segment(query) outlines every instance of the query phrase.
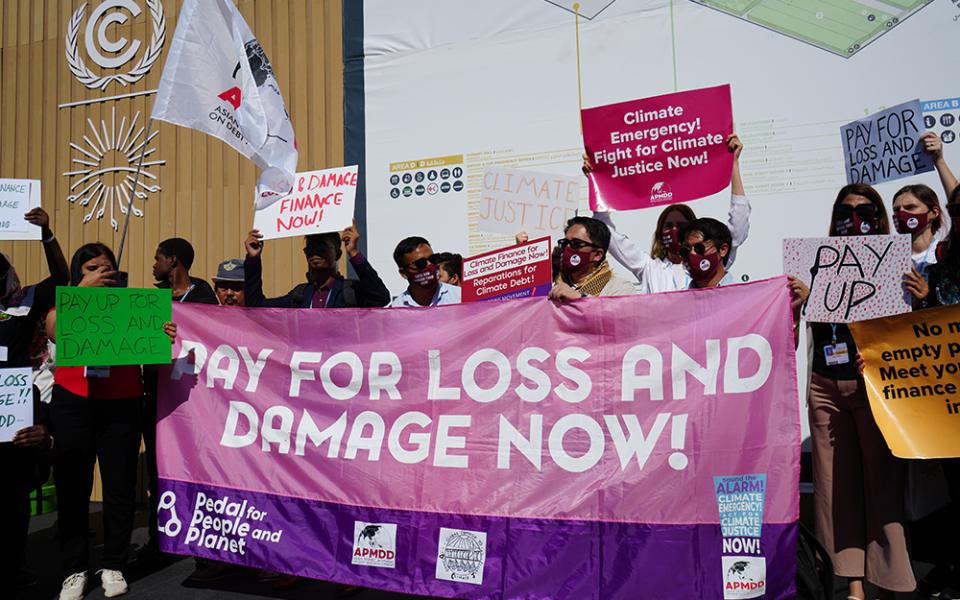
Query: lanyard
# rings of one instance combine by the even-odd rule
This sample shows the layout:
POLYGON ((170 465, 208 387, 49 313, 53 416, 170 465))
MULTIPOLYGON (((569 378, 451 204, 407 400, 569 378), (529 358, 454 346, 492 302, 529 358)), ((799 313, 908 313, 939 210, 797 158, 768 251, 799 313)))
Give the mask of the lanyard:
POLYGON ((837 334, 837 324, 833 323, 831 323, 832 335, 832 343, 835 347, 836 346, 838 341, 837 334))
POLYGON ((186 291, 180 298, 177 302, 184 302, 189 294, 195 287, 195 285, 191 285, 186 291))

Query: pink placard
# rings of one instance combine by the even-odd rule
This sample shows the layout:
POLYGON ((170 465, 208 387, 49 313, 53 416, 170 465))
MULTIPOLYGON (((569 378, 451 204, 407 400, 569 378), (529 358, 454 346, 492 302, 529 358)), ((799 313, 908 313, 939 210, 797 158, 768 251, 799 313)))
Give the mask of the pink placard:
POLYGON ((783 255, 784 273, 801 279, 810 289, 810 295, 803 308, 802 317, 811 322, 848 323, 910 312, 912 308, 911 298, 903 285, 903 276, 912 268, 910 235, 888 235, 842 236, 819 238, 792 238, 783 240, 783 255))
POLYGON ((729 185, 734 157, 726 148, 726 138, 734 131, 729 84, 675 93, 582 110, 582 118, 585 147, 593 165, 593 171, 590 175, 590 206, 592 210, 645 208, 695 200, 717 193, 729 185))

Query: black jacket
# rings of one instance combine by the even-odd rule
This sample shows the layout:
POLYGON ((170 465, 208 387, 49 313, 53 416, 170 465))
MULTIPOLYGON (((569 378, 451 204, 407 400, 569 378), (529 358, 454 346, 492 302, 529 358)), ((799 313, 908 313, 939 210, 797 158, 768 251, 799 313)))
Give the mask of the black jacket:
MULTIPOLYGON (((198 278, 190 277, 190 281, 193 286, 185 297, 173 297, 174 302, 196 303, 209 304, 220 304, 213 289, 206 281, 198 278)), ((166 281, 155 285, 160 289, 168 289, 172 286, 166 281)))
MULTIPOLYGON (((384 307, 391 301, 390 293, 375 270, 365 258, 353 263, 358 279, 337 279, 331 288, 326 304, 326 308, 365 307, 384 307)), ((259 256, 252 258, 246 258, 244 265, 245 272, 244 299, 245 306, 254 307, 309 308, 316 288, 312 283, 299 284, 285 295, 275 298, 265 298, 262 287, 262 262, 259 256)))

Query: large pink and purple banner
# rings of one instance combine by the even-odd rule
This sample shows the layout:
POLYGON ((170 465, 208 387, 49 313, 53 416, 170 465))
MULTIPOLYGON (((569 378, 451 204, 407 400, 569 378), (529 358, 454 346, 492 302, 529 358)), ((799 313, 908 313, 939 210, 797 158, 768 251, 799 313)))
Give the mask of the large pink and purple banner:
POLYGON ((729 85, 680 92, 581 110, 586 153, 594 166, 590 176, 590 210, 621 210, 646 208, 696 200, 719 192, 730 183, 734 157, 726 148, 726 138, 733 133, 733 119, 729 85))
POLYGON ((478 303, 427 309, 310 310, 254 309, 177 305, 173 316, 179 327, 174 364, 161 376, 158 447, 161 488, 159 523, 163 550, 338 582, 441 597, 588 599, 638 598, 785 598, 792 597, 798 512, 799 417, 793 335, 785 278, 743 285, 646 296, 591 298, 563 305, 537 298, 498 303, 478 303))

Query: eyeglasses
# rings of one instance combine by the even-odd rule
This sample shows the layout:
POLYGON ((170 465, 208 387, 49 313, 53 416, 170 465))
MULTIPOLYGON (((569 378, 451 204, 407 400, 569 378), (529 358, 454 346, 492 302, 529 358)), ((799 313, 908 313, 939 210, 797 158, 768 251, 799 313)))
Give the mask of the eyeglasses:
POLYGON ((872 204, 863 204, 855 206, 851 206, 844 204, 839 204, 834 209, 834 220, 842 220, 852 218, 855 213, 861 220, 872 220, 877 218, 877 208, 872 204))
POLYGON ((433 254, 428 257, 418 259, 407 264, 404 268, 413 272, 419 272, 426 268, 428 264, 438 265, 440 261, 437 254, 433 254))
POLYGON ((574 239, 560 238, 556 244, 561 251, 567 246, 569 246, 575 250, 580 250, 586 247, 591 247, 601 249, 598 245, 575 238, 574 239))
POLYGON ((960 219, 960 202, 955 202, 946 205, 946 209, 951 219, 960 219))
POLYGON ((685 244, 681 245, 679 252, 680 256, 685 259, 692 253, 702 256, 706 254, 709 248, 713 247, 713 245, 707 246, 705 243, 702 242, 691 245, 685 244))

